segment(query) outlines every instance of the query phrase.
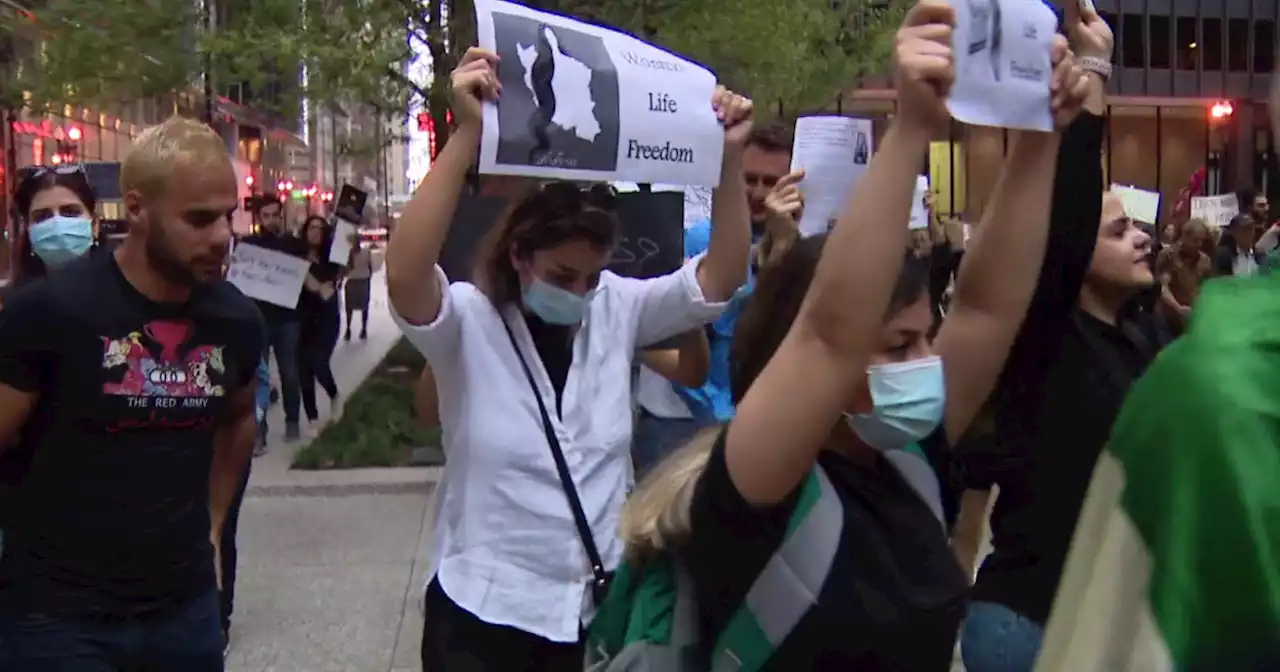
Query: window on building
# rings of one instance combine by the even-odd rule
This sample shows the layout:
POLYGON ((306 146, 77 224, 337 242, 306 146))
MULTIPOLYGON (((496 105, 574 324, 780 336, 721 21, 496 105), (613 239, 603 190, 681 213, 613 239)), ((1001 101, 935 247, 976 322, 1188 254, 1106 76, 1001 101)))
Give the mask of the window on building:
POLYGON ((1175 39, 1177 59, 1176 64, 1177 69, 1184 70, 1194 70, 1198 68, 1200 50, 1198 24, 1196 18, 1186 17, 1178 17, 1175 22, 1175 39))
POLYGON ((1276 51, 1276 25, 1274 21, 1268 20, 1257 20, 1254 24, 1254 33, 1253 72, 1260 74, 1270 73, 1275 69, 1276 51))
POLYGON ((1202 48, 1202 68, 1207 71, 1221 71, 1225 68, 1223 63, 1224 47, 1223 20, 1216 18, 1203 18, 1202 23, 1203 44, 1202 48))
POLYGON ((1227 48, 1227 66, 1229 72, 1238 73, 1248 72, 1250 63, 1249 54, 1250 31, 1248 19, 1229 19, 1227 25, 1227 35, 1228 39, 1227 48))
POLYGON ((1123 67, 1142 68, 1146 67, 1145 55, 1146 43, 1145 17, 1140 14, 1122 14, 1121 19, 1120 47, 1122 56, 1122 63, 1123 67))
POLYGON ((1170 69, 1172 46, 1173 42, 1171 21, 1168 16, 1149 16, 1149 29, 1150 43, 1149 66, 1155 69, 1170 69))

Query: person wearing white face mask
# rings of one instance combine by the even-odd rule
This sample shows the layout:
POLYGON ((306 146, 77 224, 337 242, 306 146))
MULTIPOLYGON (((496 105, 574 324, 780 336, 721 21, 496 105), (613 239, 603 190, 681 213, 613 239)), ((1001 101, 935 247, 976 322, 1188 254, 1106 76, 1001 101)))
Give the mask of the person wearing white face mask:
POLYGON ((473 282, 450 282, 436 263, 480 141, 482 101, 495 101, 501 90, 494 53, 472 48, 452 75, 453 111, 459 125, 402 215, 386 260, 389 297, 395 319, 409 340, 426 356, 435 383, 447 462, 439 486, 433 560, 429 568, 422 659, 425 670, 476 670, 581 671, 584 651, 581 632, 622 553, 616 525, 630 484, 631 370, 637 351, 716 318, 747 277, 750 240, 748 205, 741 174, 741 153, 751 128, 751 101, 718 88, 710 101, 725 129, 722 180, 714 195, 710 249, 670 275, 644 280, 619 277, 606 269, 620 233, 612 189, 602 183, 587 188, 568 182, 547 182, 517 201, 480 246, 473 282))
MULTIPOLYGON (((922 0, 911 9, 896 37, 897 115, 831 232, 800 240, 761 273, 734 333, 729 366, 736 414, 724 429, 706 432, 656 468, 634 493, 621 522, 628 560, 592 632, 593 651, 620 654, 608 629, 615 604, 639 578, 641 587, 675 565, 677 589, 697 604, 697 647, 710 664, 690 669, 815 670, 946 670, 950 667, 969 582, 949 548, 948 531, 957 507, 958 488, 949 450, 970 425, 996 382, 1031 299, 1046 243, 1059 140, 1057 133, 1017 133, 958 280, 952 307, 935 340, 927 338, 933 322, 926 263, 905 250, 919 160, 947 118, 944 103, 954 76, 952 50, 954 11, 944 0, 922 0)), ((1076 116, 1088 85, 1061 38, 1054 38, 1051 104, 1060 129, 1076 116)), ((637 620, 658 607, 646 601, 624 630, 645 633, 653 624, 637 620)))

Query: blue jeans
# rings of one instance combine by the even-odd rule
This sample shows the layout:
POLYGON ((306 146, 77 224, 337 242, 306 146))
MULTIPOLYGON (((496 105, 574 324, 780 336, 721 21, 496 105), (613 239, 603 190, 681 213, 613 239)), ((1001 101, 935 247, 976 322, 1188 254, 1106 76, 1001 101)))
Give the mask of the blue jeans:
POLYGON ((267 349, 263 355, 269 359, 273 351, 280 379, 281 394, 286 424, 295 424, 299 423, 300 399, 300 376, 298 366, 298 359, 300 336, 300 326, 297 321, 269 324, 267 328, 267 349))
POLYGON ((974 602, 969 605, 966 618, 962 628, 961 653, 967 672, 1032 672, 1043 640, 1043 630, 1042 626, 1002 605, 988 602, 974 602))
POLYGON ((636 481, 638 481, 663 459, 683 446, 700 430, 715 423, 691 418, 661 418, 641 409, 636 420, 633 437, 632 454, 636 481))
POLYGON ((0 670, 30 672, 223 672, 223 644, 219 621, 218 597, 215 590, 200 597, 138 620, 110 621, 67 620, 36 613, 0 614, 0 670))

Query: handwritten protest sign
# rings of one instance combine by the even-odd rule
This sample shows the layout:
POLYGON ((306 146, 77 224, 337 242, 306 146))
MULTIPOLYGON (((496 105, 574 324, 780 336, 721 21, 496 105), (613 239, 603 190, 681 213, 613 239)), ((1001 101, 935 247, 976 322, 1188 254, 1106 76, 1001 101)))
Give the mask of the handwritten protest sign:
POLYGON ((1126 215, 1131 219, 1138 222, 1153 224, 1157 221, 1161 196, 1159 192, 1142 190, 1129 186, 1111 184, 1110 191, 1115 195, 1119 197, 1124 207, 1126 215))
POLYGON ((921 175, 917 176, 916 185, 913 197, 910 219, 909 228, 911 230, 927 229, 929 225, 929 217, 927 208, 925 206, 925 197, 929 190, 929 176, 921 175))
POLYGON ((1221 229, 1227 227, 1232 219, 1239 213, 1238 197, 1234 194, 1226 194, 1217 196, 1197 197, 1191 198, 1191 217, 1202 219, 1207 225, 1221 229))
POLYGON ((235 246, 230 266, 227 272, 227 280, 248 297, 291 309, 295 308, 310 265, 306 260, 283 253, 258 247, 250 244, 241 243, 235 246))
POLYGON ((723 155, 723 129, 710 104, 717 79, 709 70, 628 35, 500 0, 475 0, 479 45, 500 55, 498 75, 504 91, 499 102, 485 105, 479 172, 569 179, 714 186, 718 183, 723 155))
POLYGON ((871 121, 840 116, 811 116, 799 118, 796 123, 791 166, 791 171, 805 169, 805 179, 798 185, 804 198, 804 209, 799 225, 800 233, 805 236, 828 232, 830 221, 837 218, 856 184, 864 174, 872 152, 873 135, 871 121))
POLYGON ((956 120, 975 125, 1051 132, 1055 128, 1050 105, 1051 43, 1057 29, 1057 19, 1053 10, 1047 3, 1036 0, 949 0, 957 15, 953 36, 956 75, 947 104, 951 114, 956 120))

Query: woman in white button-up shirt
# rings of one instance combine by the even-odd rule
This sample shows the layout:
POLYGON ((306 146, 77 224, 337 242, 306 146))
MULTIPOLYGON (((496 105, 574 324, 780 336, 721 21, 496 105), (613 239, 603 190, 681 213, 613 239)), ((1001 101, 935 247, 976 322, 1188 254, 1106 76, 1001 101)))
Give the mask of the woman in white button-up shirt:
POLYGON ((626 279, 605 270, 620 230, 608 193, 552 182, 523 199, 491 233, 480 253, 475 283, 451 283, 436 263, 467 174, 476 158, 481 129, 481 102, 500 95, 495 54, 472 48, 451 77, 457 128, 403 214, 387 257, 389 292, 395 318, 411 342, 425 354, 436 378, 447 463, 439 487, 422 654, 427 670, 582 670, 581 626, 591 613, 593 575, 545 436, 537 399, 520 363, 527 363, 574 482, 604 570, 613 570, 622 556, 617 524, 629 485, 632 360, 637 349, 714 320, 746 278, 750 244, 749 214, 740 165, 741 148, 750 130, 751 102, 719 88, 711 102, 726 129, 722 179, 713 201, 713 233, 708 252, 668 275, 648 280, 626 279))

